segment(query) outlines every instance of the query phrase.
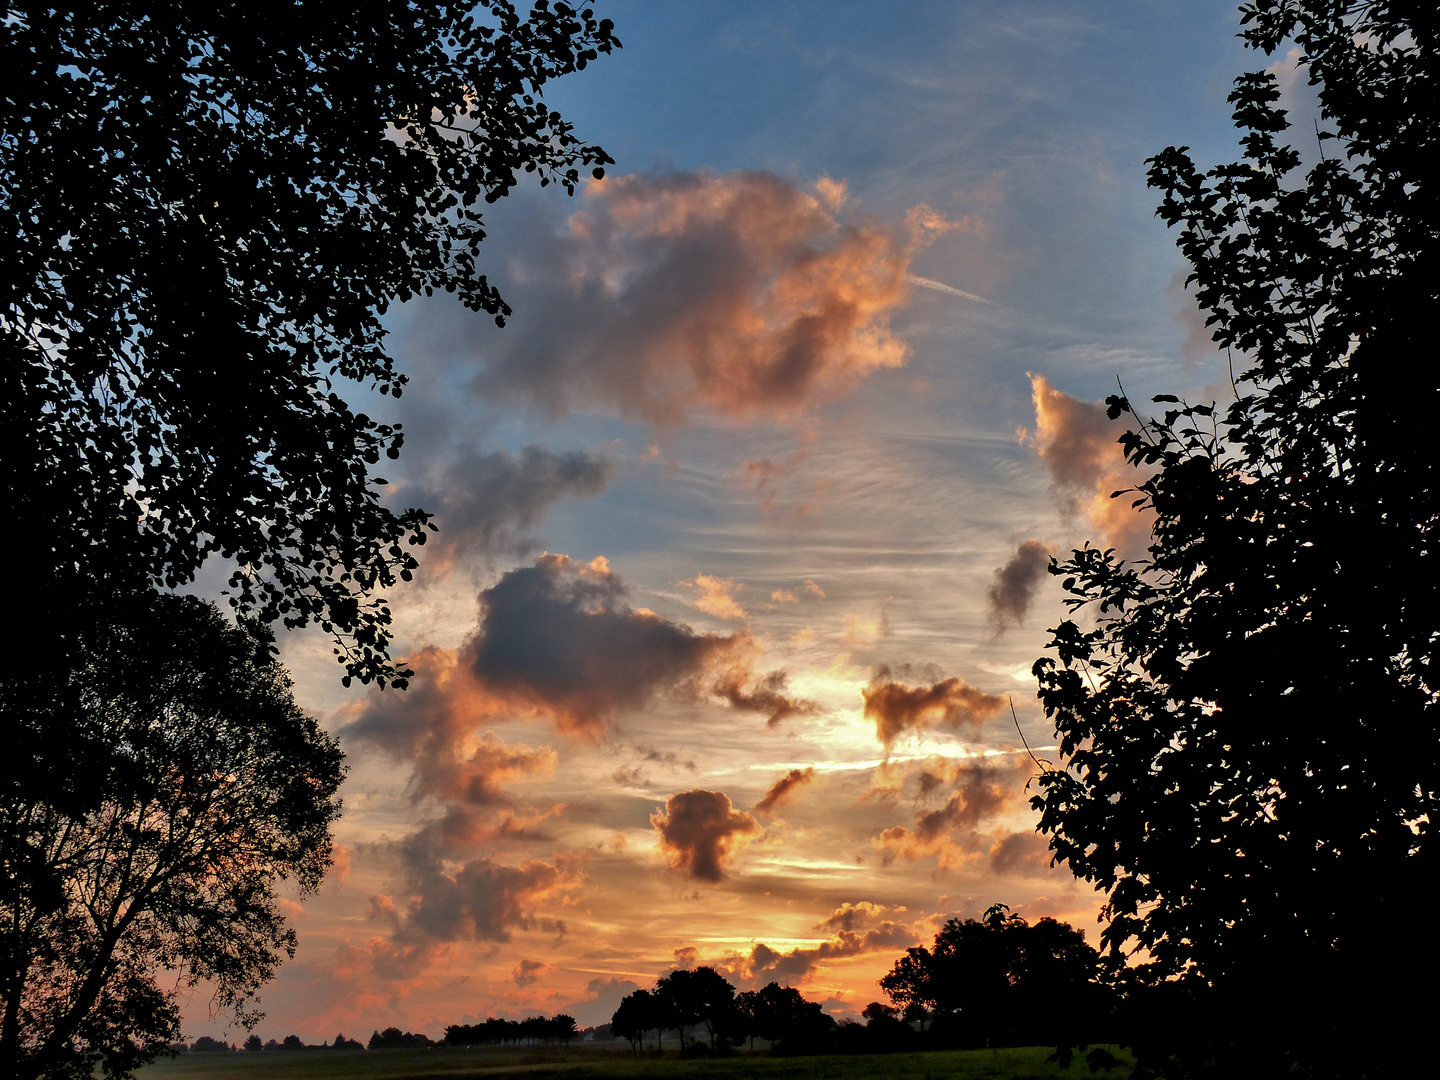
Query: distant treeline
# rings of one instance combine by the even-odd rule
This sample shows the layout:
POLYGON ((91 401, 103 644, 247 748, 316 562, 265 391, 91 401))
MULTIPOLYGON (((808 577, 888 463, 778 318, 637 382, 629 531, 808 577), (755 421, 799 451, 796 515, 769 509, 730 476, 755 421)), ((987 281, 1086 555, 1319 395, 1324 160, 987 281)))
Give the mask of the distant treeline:
POLYGON ((859 1020, 837 1021, 795 989, 772 982, 761 989, 741 992, 712 967, 677 970, 623 999, 610 1022, 613 1036, 627 1039, 638 1053, 648 1033, 655 1032, 655 1048, 662 1051, 665 1032, 676 1031, 682 1054, 722 1054, 763 1039, 775 1053, 872 1053, 908 1049, 1037 1045, 1077 1045, 1106 1040, 1115 999, 1099 982, 1100 957, 1075 928, 1047 917, 1031 924, 997 904, 979 921, 950 919, 936 936, 933 948, 910 947, 879 983, 892 1003, 870 1002, 859 1020))
POLYGON ((173 1045, 171 1049, 172 1054, 188 1052, 195 1053, 223 1053, 315 1050, 364 1050, 364 1044, 338 1033, 334 1042, 317 1045, 303 1043, 298 1036, 291 1034, 279 1042, 273 1039, 264 1042, 258 1035, 251 1034, 241 1046, 227 1043, 209 1036, 202 1036, 188 1046, 182 1043, 173 1045))
POLYGON ((566 1044, 578 1034, 575 1018, 564 1013, 551 1017, 539 1015, 515 1021, 491 1017, 482 1023, 450 1026, 445 1029, 444 1043, 453 1046, 543 1044, 566 1044))

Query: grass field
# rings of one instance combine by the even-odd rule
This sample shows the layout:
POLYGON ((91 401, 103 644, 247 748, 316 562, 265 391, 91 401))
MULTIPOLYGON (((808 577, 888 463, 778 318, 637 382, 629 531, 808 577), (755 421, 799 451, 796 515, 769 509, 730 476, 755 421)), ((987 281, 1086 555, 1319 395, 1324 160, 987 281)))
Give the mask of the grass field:
POLYGON ((1064 1071, 1045 1061, 1051 1048, 1021 1048, 870 1055, 775 1058, 764 1053, 712 1060, 656 1057, 653 1049, 635 1058, 623 1044, 600 1046, 577 1044, 565 1050, 485 1049, 392 1050, 357 1052, 308 1051, 225 1054, 189 1054, 155 1063, 137 1073, 139 1080, 334 1080, 407 1080, 411 1078, 485 1077, 500 1080, 511 1075, 526 1080, 786 1080, 856 1080, 877 1076, 891 1080, 1019 1080, 1107 1078, 1109 1073, 1091 1074, 1081 1058, 1064 1071))

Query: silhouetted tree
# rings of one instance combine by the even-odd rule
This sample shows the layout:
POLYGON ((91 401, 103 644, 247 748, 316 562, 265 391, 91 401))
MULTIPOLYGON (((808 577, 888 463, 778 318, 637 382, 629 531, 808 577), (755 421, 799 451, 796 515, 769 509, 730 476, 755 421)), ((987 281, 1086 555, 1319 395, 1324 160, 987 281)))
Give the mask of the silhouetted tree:
POLYGON ((246 1039, 243 1045, 243 1049, 248 1052, 256 1052, 262 1050, 263 1046, 263 1042, 258 1035, 252 1033, 246 1039))
POLYGON ((97 782, 85 789, 0 788, 0 1005, 3 1009, 0 1070, 14 1077, 87 1073, 98 1062, 110 1074, 123 1074, 163 1049, 178 1033, 177 986, 205 982, 242 1023, 254 1023, 253 994, 296 944, 277 906, 275 883, 288 877, 305 893, 317 888, 328 865, 343 768, 339 746, 294 704, 289 676, 271 657, 267 634, 233 627, 214 606, 192 597, 155 595, 147 607, 123 610, 123 622, 104 623, 98 614, 79 643, 73 680, 77 711, 42 715, 37 722, 65 735, 77 758, 101 769, 97 782))
POLYGON ((716 1049, 716 1036, 725 1026, 734 1005, 735 987, 711 967, 701 966, 691 970, 677 969, 657 981, 655 996, 670 1012, 681 1032, 683 1049, 684 1029, 702 1023, 706 1029, 711 1050, 716 1049))
POLYGON ((227 1053, 232 1051, 233 1047, 222 1041, 209 1036, 200 1036, 189 1048, 190 1052, 203 1053, 227 1053))
POLYGON ((937 934, 932 948, 911 947, 879 984, 897 1005, 931 1011, 930 1037, 945 1045, 991 1046, 1093 1041, 1104 1022, 1107 998, 1099 984, 1099 954, 1084 942, 1083 933, 1047 917, 1032 925, 1009 911, 1005 905, 994 905, 981 921, 950 919, 937 934))
POLYGON ((1132 496, 1156 512, 1149 560, 1133 566, 1086 546, 1057 567, 1072 606, 1097 618, 1062 622, 1036 668, 1044 710, 1055 721, 1063 767, 1042 773, 1036 803, 1057 858, 1106 892, 1102 940, 1116 964, 1140 1066, 1176 1075, 1420 1075, 1422 1040, 1437 1010, 1433 971, 1440 953, 1434 919, 1396 920, 1438 877, 1433 831, 1440 789, 1437 725, 1440 576, 1435 570, 1437 460, 1431 427, 1440 397, 1432 357, 1440 265, 1436 168, 1440 11, 1432 4, 1323 0, 1258 0, 1242 7, 1246 45, 1270 53, 1290 38, 1321 104, 1320 162, 1303 174, 1270 71, 1240 76, 1232 96, 1244 160, 1200 173, 1183 147, 1151 159, 1150 183, 1164 192, 1160 216, 1177 226, 1196 297, 1219 343, 1239 364, 1234 400, 1223 412, 1175 400, 1160 419, 1143 419, 1123 396, 1110 399, 1111 416, 1130 413, 1137 425, 1122 441, 1129 460, 1152 472, 1132 496), (1119 962, 1138 950, 1147 963, 1128 971, 1119 962), (1175 1021, 1153 1024, 1160 1001, 1175 1021))
POLYGON ((441 289, 502 322, 509 310, 477 265, 483 205, 506 195, 524 171, 573 191, 583 168, 610 162, 601 148, 584 144, 540 96, 546 84, 619 46, 609 23, 563 3, 536 3, 523 18, 508 0, 419 0, 399 6, 298 3, 282 17, 253 4, 10 6, 3 24, 8 87, 0 104, 0 216, 8 243, 0 274, 0 347, 11 513, 28 528, 27 583, 46 604, 30 613, 61 639, 98 596, 144 583, 168 589, 188 582, 211 553, 233 560, 232 602, 268 622, 322 625, 353 677, 405 681, 388 657, 390 613, 379 593, 416 566, 405 544, 423 542, 428 515, 382 508, 371 467, 400 449, 400 430, 353 410, 337 391, 337 379, 393 395, 405 385, 383 346, 386 305, 441 289))

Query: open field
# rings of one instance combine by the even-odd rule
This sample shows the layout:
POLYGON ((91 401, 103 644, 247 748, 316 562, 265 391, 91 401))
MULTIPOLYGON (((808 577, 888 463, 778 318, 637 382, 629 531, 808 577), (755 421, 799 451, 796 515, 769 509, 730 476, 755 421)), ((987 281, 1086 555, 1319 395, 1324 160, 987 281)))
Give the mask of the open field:
POLYGON ((653 1049, 635 1058, 623 1044, 602 1047, 580 1044, 564 1050, 528 1049, 448 1049, 347 1052, 318 1051, 223 1054, 189 1054, 149 1066, 137 1074, 140 1080, 309 1080, 405 1080, 430 1077, 522 1077, 526 1080, 805 1080, 858 1080, 874 1076, 893 1080, 1043 1080, 1050 1077, 1083 1080, 1093 1075, 1079 1058, 1065 1071, 1045 1062, 1051 1048, 1019 1048, 870 1055, 840 1055, 780 1058, 742 1052, 731 1058, 680 1060, 677 1056, 656 1057, 653 1049))

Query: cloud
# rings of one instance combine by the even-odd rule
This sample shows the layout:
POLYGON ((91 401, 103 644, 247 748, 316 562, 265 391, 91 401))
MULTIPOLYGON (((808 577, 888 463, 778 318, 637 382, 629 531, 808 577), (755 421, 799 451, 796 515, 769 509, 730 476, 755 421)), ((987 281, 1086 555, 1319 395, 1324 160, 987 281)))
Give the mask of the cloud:
POLYGON ((759 824, 751 815, 734 809, 728 796, 721 792, 693 789, 669 796, 663 811, 653 814, 650 819, 658 834, 672 866, 699 880, 717 882, 723 880, 725 867, 735 846, 761 830, 759 824))
POLYGON ((639 984, 629 979, 611 977, 607 979, 592 978, 586 986, 585 997, 577 999, 558 1010, 568 1015, 574 1016, 580 1026, 593 1026, 609 1022, 622 1000, 640 988, 639 984))
POLYGON ((543 975, 551 970, 549 966, 542 962, 523 959, 512 969, 511 976, 512 980, 518 987, 526 987, 536 982, 543 975))
POLYGON ((1011 626, 1023 624, 1032 603, 1037 586, 1045 578, 1053 548, 1036 539, 1028 539, 1021 543, 1006 564, 995 571, 994 580, 987 593, 990 619, 998 634, 1011 626))
POLYGON ((869 685, 862 690, 865 717, 876 722, 877 736, 887 748, 904 733, 941 726, 953 729, 980 723, 999 713, 1006 703, 1002 696, 985 693, 954 676, 927 686, 914 686, 897 681, 890 667, 882 665, 877 669, 869 685))
POLYGON ((504 334, 488 338, 472 388, 488 400, 521 400, 555 415, 603 407, 657 426, 676 427, 697 411, 731 417, 788 419, 849 390, 868 373, 904 364, 910 347, 891 333, 891 316, 909 301, 911 257, 937 235, 957 226, 927 207, 915 206, 903 221, 839 221, 835 182, 823 181, 816 196, 768 174, 693 172, 608 178, 586 186, 583 202, 561 233, 532 242, 504 290, 518 314, 504 334))
POLYGON ((755 678, 747 685, 751 677, 747 669, 741 668, 717 680, 712 689, 713 693, 727 701, 736 709, 766 714, 768 727, 775 727, 790 718, 817 715, 821 710, 819 704, 810 700, 791 697, 784 693, 788 682, 788 674, 780 669, 755 678))
POLYGON ((401 496, 432 511, 440 530, 426 543, 426 574, 447 573, 462 555, 479 555, 487 561, 502 555, 525 556, 540 545, 530 532, 539 525, 550 505, 565 497, 588 498, 603 492, 615 469, 610 461, 578 451, 556 453, 531 445, 517 455, 502 451, 463 454, 423 481, 403 486, 401 496))
POLYGON ((470 939, 508 943, 514 929, 539 929, 560 934, 566 932, 564 922, 538 914, 540 906, 578 886, 580 877, 565 867, 538 860, 528 860, 517 866, 504 865, 487 857, 475 858, 452 869, 422 837, 402 846, 407 887, 412 895, 399 930, 400 939, 450 941, 470 939))
POLYGON ((1066 514, 1083 512, 1106 545, 1136 554, 1147 548, 1153 512, 1136 510, 1131 506, 1137 496, 1128 493, 1143 477, 1127 463, 1117 440, 1127 427, 1122 420, 1109 420, 1104 403, 1083 401, 1055 389, 1044 376, 1030 375, 1037 423, 1033 432, 1020 429, 1021 441, 1036 448, 1050 473, 1053 492, 1066 514), (1127 492, 1116 499, 1110 497, 1115 491, 1127 492))
POLYGON ((1047 839, 1033 831, 1010 833, 997 840, 989 849, 991 869, 996 874, 1012 875, 1031 874, 1042 872, 1050 867, 1051 855, 1047 839))
POLYGON ((479 596, 482 615, 477 632, 464 651, 470 673, 486 688, 515 705, 549 713, 566 733, 595 737, 618 711, 641 707, 660 694, 693 684, 713 662, 729 653, 738 642, 736 637, 705 634, 626 603, 627 588, 602 557, 581 565, 562 555, 546 554, 530 566, 512 570, 479 596))
POLYGON ((754 808, 754 812, 758 814, 771 815, 781 805, 789 801, 795 791, 813 780, 815 771, 813 766, 802 769, 793 768, 774 782, 766 794, 754 808))
MULTIPOLYGON (((891 919, 883 919, 864 931, 840 927, 830 939, 813 946, 799 946, 783 952, 763 943, 756 944, 748 955, 732 954, 717 963, 717 968, 727 971, 739 981, 754 986, 760 986, 772 981, 785 985, 802 983, 823 962, 879 952, 895 952, 919 943, 923 936, 914 925, 891 919)), ((828 928, 828 920, 815 929, 828 928)))
POLYGON ((921 809, 916 812, 913 827, 897 826, 882 831, 876 842, 888 863, 897 858, 912 860, 925 856, 937 856, 940 867, 956 865, 982 848, 988 848, 979 837, 980 826, 1005 810, 1016 797, 1029 774, 1028 761, 1017 759, 1000 763, 990 760, 959 762, 934 761, 917 771, 919 797, 922 801, 945 786, 951 789, 944 803, 935 809, 921 809))
POLYGON ((697 591, 700 595, 690 603, 692 607, 723 620, 743 620, 749 616, 734 598, 745 586, 730 579, 725 579, 699 573, 694 580, 682 580, 678 585, 697 591))
POLYGON ((814 929, 825 931, 853 931, 869 923, 879 921, 888 915, 905 913, 906 909, 902 906, 883 905, 868 901, 851 902, 846 901, 829 913, 814 929))

